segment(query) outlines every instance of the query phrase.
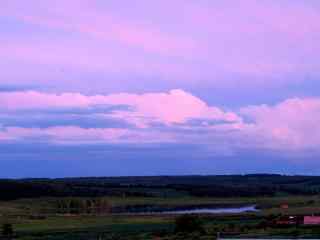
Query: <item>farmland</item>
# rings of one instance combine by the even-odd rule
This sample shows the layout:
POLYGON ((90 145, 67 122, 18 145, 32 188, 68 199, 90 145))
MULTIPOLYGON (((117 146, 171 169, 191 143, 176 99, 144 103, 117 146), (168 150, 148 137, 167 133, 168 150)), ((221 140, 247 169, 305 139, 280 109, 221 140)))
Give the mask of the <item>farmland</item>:
POLYGON ((250 237, 283 236, 293 236, 318 237, 320 233, 320 227, 292 226, 280 227, 270 224, 276 217, 287 215, 320 215, 320 199, 317 194, 318 190, 318 177, 292 177, 268 175, 250 176, 224 176, 222 181, 219 176, 204 177, 196 176, 168 179, 168 177, 145 178, 111 178, 107 180, 98 178, 86 179, 48 179, 2 180, 0 186, 14 186, 20 189, 33 189, 28 193, 11 191, 13 197, 9 199, 2 199, 0 203, 0 214, 1 222, 11 224, 16 239, 75 239, 79 240, 93 239, 213 239, 219 232, 233 235, 250 237), (255 205, 259 211, 240 213, 198 214, 192 216, 201 222, 201 229, 190 232, 177 231, 177 219, 182 217, 174 214, 161 214, 161 211, 196 208, 224 208, 245 206, 255 205), (233 197, 230 192, 223 195, 221 191, 214 195, 209 186, 216 188, 223 186, 227 189, 242 189, 243 193, 235 192, 233 197), (193 194, 195 188, 201 188, 203 195, 193 194), (286 204, 289 208, 282 208, 281 204, 286 204), (206 195, 204 189, 209 190, 206 195))

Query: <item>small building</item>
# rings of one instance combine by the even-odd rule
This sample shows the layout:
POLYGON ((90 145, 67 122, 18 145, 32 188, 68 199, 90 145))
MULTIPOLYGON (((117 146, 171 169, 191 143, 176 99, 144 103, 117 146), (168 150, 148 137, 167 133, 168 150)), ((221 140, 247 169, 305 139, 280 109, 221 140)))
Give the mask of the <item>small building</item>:
POLYGON ((320 225, 320 216, 304 216, 303 223, 305 225, 320 225))
POLYGON ((296 216, 282 216, 276 220, 276 225, 282 226, 289 225, 297 225, 302 224, 304 219, 302 218, 304 217, 296 216))
POLYGON ((275 220, 274 223, 275 224, 279 226, 298 225, 319 225, 320 227, 320 216, 300 216, 290 215, 288 216, 282 216, 275 220))
POLYGON ((281 204, 280 207, 282 209, 288 209, 289 207, 289 205, 284 203, 285 204, 281 204))

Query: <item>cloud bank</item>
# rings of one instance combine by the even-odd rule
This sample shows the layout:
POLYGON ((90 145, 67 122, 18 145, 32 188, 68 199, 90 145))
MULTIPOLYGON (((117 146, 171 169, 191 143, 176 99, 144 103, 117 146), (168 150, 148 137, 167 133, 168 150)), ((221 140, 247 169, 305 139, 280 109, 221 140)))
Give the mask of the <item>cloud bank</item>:
POLYGON ((136 94, 124 93, 105 95, 85 95, 78 93, 68 93, 56 94, 33 91, 11 92, 0 92, 0 141, 14 141, 25 142, 32 141, 45 142, 53 144, 132 144, 155 143, 200 144, 213 151, 219 151, 223 154, 229 154, 240 149, 253 150, 261 149, 286 153, 295 152, 314 151, 320 146, 320 132, 316 127, 320 119, 320 98, 297 98, 289 99, 274 105, 260 105, 243 107, 237 110, 229 111, 217 106, 210 106, 206 102, 186 91, 178 89, 167 92, 136 94), (41 128, 36 126, 40 123, 44 124, 41 128), (88 119, 92 121, 88 126, 88 119), (33 120, 36 124, 32 125, 33 120))

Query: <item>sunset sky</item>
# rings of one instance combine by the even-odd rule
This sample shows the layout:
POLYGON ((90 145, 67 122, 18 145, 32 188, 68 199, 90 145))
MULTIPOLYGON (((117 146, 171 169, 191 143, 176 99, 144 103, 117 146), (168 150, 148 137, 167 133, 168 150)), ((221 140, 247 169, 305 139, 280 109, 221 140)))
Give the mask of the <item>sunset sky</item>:
POLYGON ((91 0, 0 0, 0 177, 45 177, 90 176, 260 173, 309 174, 320 174, 320 0, 300 1, 284 0, 91 0))

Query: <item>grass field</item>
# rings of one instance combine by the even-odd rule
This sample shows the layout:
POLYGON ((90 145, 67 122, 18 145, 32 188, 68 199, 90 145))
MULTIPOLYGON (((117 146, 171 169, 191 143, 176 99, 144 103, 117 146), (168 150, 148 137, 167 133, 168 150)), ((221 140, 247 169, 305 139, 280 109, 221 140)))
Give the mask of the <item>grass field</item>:
MULTIPOLYGON (((269 210, 273 208, 277 209, 281 204, 286 203, 291 207, 288 209, 295 211, 299 208, 315 208, 320 207, 320 198, 317 196, 287 196, 283 197, 268 197, 246 198, 219 198, 197 197, 160 198, 152 197, 127 197, 123 198, 119 197, 108 197, 106 198, 110 203, 112 207, 127 206, 151 205, 160 206, 166 206, 173 207, 191 205, 215 205, 220 206, 243 205, 255 204, 264 210, 269 210)), ((36 199, 23 199, 11 201, 6 201, 0 202, 0 214, 9 213, 13 214, 18 213, 28 213, 28 209, 38 210, 47 208, 49 209, 54 207, 54 203, 58 198, 38 198, 36 199)), ((81 198, 72 198, 75 199, 83 199, 81 198)))
MULTIPOLYGON (((100 236, 104 239, 148 239, 153 239, 155 234, 163 232, 164 236, 159 239, 170 239, 173 234, 175 216, 127 214, 110 214, 103 216, 80 215, 78 216, 58 216, 55 214, 50 214, 41 219, 32 219, 29 215, 39 214, 43 209, 47 208, 51 209, 56 198, 41 198, 37 199, 22 199, 13 201, 1 202, 0 206, 1 222, 11 222, 18 239, 96 239, 100 236)), ((318 231, 314 229, 261 229, 256 227, 269 216, 282 214, 286 215, 291 214, 320 214, 320 198, 316 196, 289 196, 285 197, 236 198, 204 198, 188 197, 166 198, 128 197, 127 198, 111 197, 107 199, 111 203, 112 207, 145 205, 166 206, 172 207, 194 205, 198 206, 211 204, 220 206, 256 204, 262 211, 254 213, 232 214, 204 215, 200 216, 206 229, 206 234, 201 235, 203 238, 211 236, 211 240, 217 231, 233 228, 244 230, 246 234, 267 235, 282 234, 293 235, 299 233, 314 236, 318 231), (289 209, 281 209, 280 205, 284 203, 289 205, 289 209)))

